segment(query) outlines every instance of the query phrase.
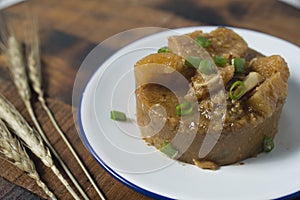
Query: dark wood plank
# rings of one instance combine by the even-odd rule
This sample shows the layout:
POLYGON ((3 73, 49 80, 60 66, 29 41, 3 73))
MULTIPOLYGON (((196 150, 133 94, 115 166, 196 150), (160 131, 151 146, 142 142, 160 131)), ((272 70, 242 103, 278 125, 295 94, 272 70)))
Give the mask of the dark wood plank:
POLYGON ((3 200, 17 200, 15 199, 22 200, 39 200, 42 199, 22 188, 14 184, 9 182, 3 178, 1 176, 0 179, 0 199, 3 200))
MULTIPOLYGON (((105 193, 108 199, 123 199, 124 197, 132 195, 139 199, 147 199, 147 198, 127 188, 107 174, 93 158, 82 144, 75 126, 72 114, 72 107, 57 100, 53 99, 48 99, 49 105, 60 125, 66 134, 69 140, 86 166, 90 171, 97 183, 105 193), (119 193, 114 192, 119 190, 119 188, 122 188, 123 192, 119 193)), ((72 156, 64 143, 55 131, 52 125, 41 109, 40 104, 35 104, 35 109, 37 112, 38 118, 42 125, 50 141, 70 169, 81 185, 85 190, 91 199, 99 199, 99 198, 89 182, 72 156)), ((42 190, 36 185, 34 181, 21 171, 15 168, 14 166, 3 160, 0 160, 0 172, 1 176, 10 181, 27 189, 33 193, 45 199, 46 197, 42 190)), ((65 188, 53 174, 50 169, 46 168, 34 155, 30 154, 34 159, 38 171, 41 175, 41 177, 53 192, 61 199, 71 199, 71 197, 65 188)), ((21 100, 16 94, 11 92, 15 90, 12 85, 6 84, 2 84, 0 87, 0 92, 13 103, 28 121, 31 122, 21 100)), ((11 195, 9 190, 8 192, 6 195, 11 195)))

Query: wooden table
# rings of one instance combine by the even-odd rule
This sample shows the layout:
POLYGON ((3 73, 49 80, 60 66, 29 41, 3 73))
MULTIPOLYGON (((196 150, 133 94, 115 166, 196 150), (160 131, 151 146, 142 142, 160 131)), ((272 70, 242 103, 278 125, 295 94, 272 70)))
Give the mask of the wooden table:
MULTIPOLYGON (((150 199, 130 189, 112 177, 94 161, 84 148, 74 127, 72 116, 72 89, 77 70, 85 57, 98 43, 115 34, 133 28, 149 26, 172 28, 205 25, 225 25, 256 30, 279 37, 300 46, 300 11, 290 6, 274 0, 255 1, 251 0, 236 1, 224 0, 217 1, 207 0, 198 1, 194 0, 145 0, 141 1, 135 0, 71 0, 55 0, 47 1, 34 0, 19 4, 4 10, 10 14, 22 13, 24 9, 28 9, 38 16, 39 22, 42 51, 44 86, 49 104, 71 141, 75 145, 77 150, 99 185, 108 199, 150 199)), ((0 161, 0 178, 0 194, 0 199, 38 199, 38 196, 45 198, 42 192, 36 187, 34 182, 21 172, 16 170, 5 161, 0 161), (28 190, 23 189, 16 185, 20 185, 28 190), (30 194, 29 189, 36 195, 30 194)), ((1 92, 7 96, 25 115, 29 119, 8 76, 4 61, 0 63, 0 78, 1 92)), ((58 192, 61 186, 51 183, 53 175, 44 168, 37 166, 43 178, 57 194, 61 199, 69 199, 65 191, 58 192)), ((91 199, 97 199, 97 195, 78 167, 71 170, 86 190, 91 199)), ((63 157, 70 158, 70 153, 63 148, 63 144, 59 136, 51 135, 50 139, 63 157)), ((44 128, 50 132, 54 130, 47 120, 42 117, 40 106, 35 103, 35 108, 44 128)), ((67 159, 66 163, 72 165, 73 159, 67 159)))

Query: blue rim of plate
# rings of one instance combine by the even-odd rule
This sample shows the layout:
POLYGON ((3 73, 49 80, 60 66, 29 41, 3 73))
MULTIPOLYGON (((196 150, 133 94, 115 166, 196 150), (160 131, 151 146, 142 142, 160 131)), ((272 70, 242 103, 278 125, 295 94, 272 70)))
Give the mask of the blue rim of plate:
MULTIPOLYGON (((116 179, 128 187, 134 190, 151 198, 157 199, 160 200, 174 200, 174 199, 167 197, 161 195, 148 190, 138 186, 129 181, 120 175, 115 171, 108 166, 96 153, 89 143, 85 133, 83 129, 83 126, 81 116, 81 109, 82 105, 83 95, 86 90, 86 88, 89 84, 94 75, 94 73, 89 79, 86 84, 83 90, 82 94, 80 98, 80 102, 78 108, 78 124, 80 132, 81 137, 85 146, 100 166, 106 171, 114 178, 116 179)), ((296 198, 300 198, 300 190, 293 193, 274 199, 275 200, 292 200, 296 198)), ((280 38, 261 32, 254 30, 247 29, 235 27, 227 27, 229 28, 233 28, 252 31, 255 32, 269 36, 271 36, 284 41, 292 45, 296 45, 280 38)), ((199 26, 195 26, 195 28, 199 28, 199 26)), ((119 51, 117 51, 113 54, 115 54, 119 51)), ((217 26, 211 26, 214 27, 219 27, 217 26)), ((189 27, 184 27, 184 28, 188 28, 189 27)), ((183 29, 181 28, 177 28, 179 29, 183 29)), ((174 29, 176 31, 177 29, 174 29)))

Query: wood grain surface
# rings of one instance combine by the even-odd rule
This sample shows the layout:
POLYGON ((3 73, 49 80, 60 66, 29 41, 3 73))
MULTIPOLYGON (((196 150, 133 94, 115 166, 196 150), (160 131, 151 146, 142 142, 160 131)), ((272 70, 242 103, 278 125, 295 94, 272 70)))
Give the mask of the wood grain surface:
MULTIPOLYGON (((55 0, 30 0, 4 10, 4 12, 13 15, 21 14, 26 10, 37 16, 39 21, 43 67, 43 83, 48 102, 57 119, 73 145, 106 196, 110 200, 124 199, 129 200, 139 199, 144 200, 149 198, 130 189, 112 177, 94 161, 81 142, 74 124, 72 113, 72 92, 74 80, 81 63, 87 54, 98 44, 109 37, 120 32, 134 28, 151 26, 167 28, 174 28, 190 26, 209 25, 231 26, 252 29, 279 37, 300 46, 300 11, 290 6, 274 0, 245 0, 241 1, 223 0, 216 1, 208 0, 142 0, 55 0)), ((7 162, 0 159, 0 182, 0 199, 34 199, 45 198, 44 194, 30 178, 7 162)), ((55 131, 39 105, 35 103, 35 110, 44 129, 50 140, 87 192, 91 199, 99 199, 91 185, 77 165, 61 139, 55 131)), ((0 92, 13 102, 28 120, 28 115, 13 86, 8 75, 4 58, 0 54, 0 92)), ((51 172, 35 159, 37 166, 42 178, 60 199, 71 199, 68 193, 51 172)))

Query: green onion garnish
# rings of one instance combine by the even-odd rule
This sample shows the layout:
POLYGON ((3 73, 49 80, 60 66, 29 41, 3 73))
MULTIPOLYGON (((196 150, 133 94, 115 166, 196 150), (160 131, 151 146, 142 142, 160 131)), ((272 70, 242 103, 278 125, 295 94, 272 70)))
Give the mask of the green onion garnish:
POLYGON ((211 45, 211 41, 206 38, 202 36, 200 36, 195 39, 195 40, 198 45, 203 47, 204 48, 205 48, 211 45))
POLYGON ((110 112, 110 115, 111 119, 118 121, 126 121, 127 120, 126 115, 122 112, 113 110, 113 111, 110 112))
POLYGON ((213 57, 213 59, 216 65, 220 67, 225 67, 227 62, 226 58, 222 57, 224 56, 217 55, 213 57))
POLYGON ((169 142, 168 141, 164 141, 162 145, 162 148, 169 144, 169 142))
POLYGON ((231 60, 231 64, 233 64, 235 68, 235 72, 238 73, 243 73, 245 72, 246 62, 244 58, 234 58, 231 60))
POLYGON ((242 95, 243 97, 246 88, 245 84, 241 81, 237 81, 234 83, 233 84, 230 89, 230 98, 234 100, 238 100, 242 95))
POLYGON ((161 147, 160 151, 165 154, 169 157, 172 158, 176 157, 177 153, 178 155, 178 150, 177 150, 168 142, 164 141, 162 148, 161 147))
POLYGON ((268 136, 266 136, 263 141, 263 148, 264 152, 269 152, 273 150, 274 148, 274 143, 273 138, 272 138, 268 136))
POLYGON ((212 74, 213 70, 212 69, 212 63, 208 60, 204 60, 206 59, 200 61, 198 69, 200 72, 205 74, 208 75, 212 74))
POLYGON ((158 53, 169 52, 169 48, 166 46, 164 47, 160 47, 162 48, 158 49, 158 53))
POLYGON ((183 102, 185 103, 182 103, 176 106, 176 114, 179 116, 187 115, 191 113, 193 111, 193 107, 192 103, 188 102, 183 102))
POLYGON ((200 57, 192 56, 188 56, 185 61, 185 65, 186 65, 190 67, 198 68, 198 67, 200 63, 201 59, 200 57))

